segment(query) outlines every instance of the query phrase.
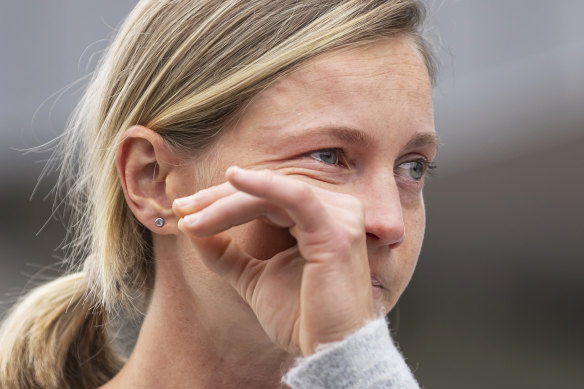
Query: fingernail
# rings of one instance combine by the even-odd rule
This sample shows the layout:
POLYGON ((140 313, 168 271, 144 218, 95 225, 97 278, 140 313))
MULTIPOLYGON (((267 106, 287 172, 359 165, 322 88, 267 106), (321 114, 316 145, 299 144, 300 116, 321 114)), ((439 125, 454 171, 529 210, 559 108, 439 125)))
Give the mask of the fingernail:
POLYGON ((227 169, 227 174, 229 175, 233 175, 237 174, 242 170, 238 167, 236 166, 232 166, 227 169))
POLYGON ((183 219, 186 225, 191 226, 195 225, 200 219, 200 213, 194 213, 186 216, 183 219))

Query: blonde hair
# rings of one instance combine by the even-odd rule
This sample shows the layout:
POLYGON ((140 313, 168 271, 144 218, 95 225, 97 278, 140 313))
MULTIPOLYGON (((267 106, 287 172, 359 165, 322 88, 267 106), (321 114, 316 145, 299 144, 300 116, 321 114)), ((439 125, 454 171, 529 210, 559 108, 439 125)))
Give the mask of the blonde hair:
POLYGON ((0 388, 88 388, 102 385, 114 376, 124 363, 111 340, 108 323, 114 315, 133 311, 147 303, 154 277, 151 232, 138 222, 126 204, 115 166, 116 149, 124 130, 138 123, 158 132, 177 153, 193 155, 213 142, 228 119, 237 114, 249 99, 309 58, 334 49, 363 44, 395 34, 406 34, 414 41, 425 60, 430 76, 434 79, 435 65, 419 31, 424 11, 416 1, 409 0, 146 0, 140 1, 128 17, 102 60, 61 141, 56 154, 61 162, 57 190, 70 205, 71 217, 67 259, 69 274, 31 291, 12 311, 3 324, 0 342, 0 388))

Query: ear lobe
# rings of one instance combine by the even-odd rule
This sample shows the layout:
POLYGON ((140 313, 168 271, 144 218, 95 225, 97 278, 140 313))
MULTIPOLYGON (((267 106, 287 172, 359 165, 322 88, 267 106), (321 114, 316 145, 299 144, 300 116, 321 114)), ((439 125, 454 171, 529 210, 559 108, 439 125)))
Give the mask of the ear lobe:
POLYGON ((178 165, 173 154, 159 134, 143 126, 132 126, 125 132, 122 140, 118 146, 116 160, 116 164, 126 201, 132 212, 141 223, 153 232, 160 234, 167 234, 178 233, 176 217, 172 211, 172 200, 167 196, 166 184, 167 178, 173 166, 178 165), (155 222, 157 218, 163 218, 165 222, 161 227, 155 222))

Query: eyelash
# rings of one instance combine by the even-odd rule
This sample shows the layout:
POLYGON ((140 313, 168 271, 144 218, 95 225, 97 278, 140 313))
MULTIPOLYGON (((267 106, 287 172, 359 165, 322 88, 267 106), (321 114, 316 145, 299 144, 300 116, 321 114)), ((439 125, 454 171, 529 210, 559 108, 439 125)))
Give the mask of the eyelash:
POLYGON ((407 179, 410 181, 417 182, 415 183, 421 182, 423 181, 426 176, 426 175, 433 176, 434 176, 435 172, 434 172, 437 167, 437 165, 432 161, 430 161, 425 158, 418 158, 418 159, 410 161, 405 162, 399 165, 398 168, 403 165, 406 164, 414 163, 418 163, 422 165, 422 170, 421 177, 418 179, 407 179))
MULTIPOLYGON (((328 165, 334 165, 346 168, 350 167, 346 161, 345 154, 343 150, 339 148, 328 148, 326 149, 322 149, 309 152, 307 155, 316 160, 328 165), (323 161, 315 156, 315 154, 325 152, 337 152, 337 160, 334 164, 330 164, 323 161)), ((425 158, 419 158, 414 160, 408 161, 401 164, 397 167, 410 163, 420 163, 423 168, 421 178, 417 179, 407 179, 410 181, 417 182, 421 182, 426 175, 434 176, 437 165, 432 161, 430 161, 425 158)))
POLYGON ((334 165, 339 166, 344 168, 348 168, 350 166, 349 165, 346 160, 344 151, 342 149, 338 148, 329 148, 325 149, 321 149, 312 151, 306 154, 310 157, 325 164, 330 165, 334 165), (325 152, 336 152, 337 154, 337 159, 336 163, 333 164, 324 162, 323 160, 315 157, 314 155, 318 153, 323 153, 325 152))

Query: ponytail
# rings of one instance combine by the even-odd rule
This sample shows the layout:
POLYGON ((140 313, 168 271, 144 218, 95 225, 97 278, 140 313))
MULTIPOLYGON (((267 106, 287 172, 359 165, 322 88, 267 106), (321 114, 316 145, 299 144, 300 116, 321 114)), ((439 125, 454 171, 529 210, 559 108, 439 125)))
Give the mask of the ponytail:
POLYGON ((108 341, 106 312, 93 304, 87 293, 88 283, 84 273, 75 273, 57 279, 33 290, 14 307, 0 330, 0 387, 4 389, 23 388, 95 388, 107 382, 120 370, 123 363, 108 341))

